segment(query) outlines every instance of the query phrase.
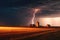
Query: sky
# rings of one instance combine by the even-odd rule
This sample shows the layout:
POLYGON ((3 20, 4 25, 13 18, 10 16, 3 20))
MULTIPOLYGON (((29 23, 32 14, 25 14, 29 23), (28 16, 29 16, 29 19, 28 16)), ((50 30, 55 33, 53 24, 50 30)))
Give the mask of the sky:
POLYGON ((33 16, 34 10, 32 9, 39 8, 40 10, 38 13, 37 11, 36 18, 41 17, 60 17, 60 1, 58 0, 0 0, 0 25, 14 26, 27 25, 29 25, 31 22, 31 20, 33 16))

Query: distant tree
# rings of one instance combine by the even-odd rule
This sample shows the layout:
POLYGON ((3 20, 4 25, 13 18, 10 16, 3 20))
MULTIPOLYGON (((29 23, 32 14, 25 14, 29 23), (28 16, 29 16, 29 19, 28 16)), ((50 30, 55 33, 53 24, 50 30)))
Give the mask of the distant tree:
POLYGON ((49 24, 47 24, 47 27, 51 27, 51 25, 49 24))

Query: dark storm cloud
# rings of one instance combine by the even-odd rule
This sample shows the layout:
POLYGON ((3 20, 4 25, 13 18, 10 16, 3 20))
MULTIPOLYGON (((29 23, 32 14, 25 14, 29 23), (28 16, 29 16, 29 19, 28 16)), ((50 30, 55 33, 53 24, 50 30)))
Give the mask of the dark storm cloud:
POLYGON ((47 17, 60 17, 58 14, 60 14, 60 1, 55 1, 51 2, 42 6, 39 7, 42 8, 42 9, 41 13, 39 13, 35 16, 40 17, 38 16, 42 17, 40 16, 45 17, 46 16, 47 17), (53 16, 51 16, 51 15, 52 15, 53 16))
POLYGON ((59 10, 60 6, 60 2, 59 4, 60 1, 56 2, 58 1, 46 0, 1 0, 0 3, 0 12, 1 10, 0 15, 0 22, 3 23, 3 22, 7 24, 5 25, 27 25, 29 22, 29 25, 33 16, 32 13, 35 12, 31 9, 33 8, 37 8, 38 7, 42 9, 41 13, 37 13, 36 15, 37 17, 40 16, 47 16, 55 13, 55 14, 60 12, 58 12, 60 9, 59 10))
POLYGON ((22 7, 20 8, 19 9, 19 10, 17 14, 18 14, 19 24, 22 25, 29 25, 31 22, 31 20, 33 16, 32 13, 33 15, 33 9, 32 8, 22 7))
POLYGON ((6 23, 3 25, 17 25, 18 23, 16 22, 18 22, 17 18, 16 14, 17 16, 16 12, 17 14, 17 8, 13 8, 9 7, 11 8, 0 8, 0 12, 1 10, 0 15, 0 22, 3 23, 1 22, 6 23))
POLYGON ((51 0, 1 0, 0 2, 0 6, 7 6, 12 7, 23 6, 32 6, 32 7, 37 5, 44 4, 49 1, 51 0))
MULTIPOLYGON (((33 9, 32 8, 24 7, 10 7, 6 8, 0 8, 1 12, 0 13, 0 23, 4 23, 6 23, 2 25, 14 26, 18 25, 17 26, 21 25, 19 26, 24 25, 29 25, 33 16, 32 17, 33 9), (2 10, 1 11, 1 9, 2 9, 2 10)), ((0 25, 1 25, 2 24, 0 24, 0 25)))

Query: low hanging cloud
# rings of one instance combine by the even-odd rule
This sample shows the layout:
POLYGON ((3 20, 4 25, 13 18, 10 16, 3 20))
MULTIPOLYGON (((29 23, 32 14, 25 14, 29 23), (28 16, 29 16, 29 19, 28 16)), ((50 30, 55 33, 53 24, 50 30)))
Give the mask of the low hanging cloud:
POLYGON ((35 16, 40 17, 38 16, 43 17, 60 17, 60 2, 53 2, 55 3, 50 3, 39 7, 42 9, 41 13, 39 13, 35 16))

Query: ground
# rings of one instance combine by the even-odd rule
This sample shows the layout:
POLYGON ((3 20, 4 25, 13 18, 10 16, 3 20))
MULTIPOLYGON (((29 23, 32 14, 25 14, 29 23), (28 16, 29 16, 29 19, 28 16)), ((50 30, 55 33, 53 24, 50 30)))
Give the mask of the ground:
POLYGON ((60 34, 60 28, 33 28, 21 27, 0 27, 0 40, 54 40, 52 39, 56 40, 54 39, 59 40, 60 34))

